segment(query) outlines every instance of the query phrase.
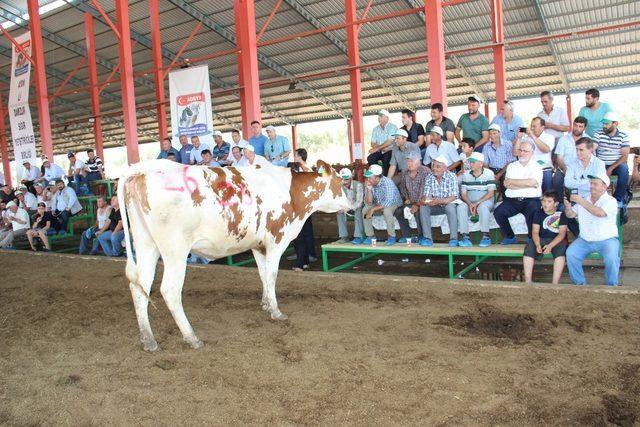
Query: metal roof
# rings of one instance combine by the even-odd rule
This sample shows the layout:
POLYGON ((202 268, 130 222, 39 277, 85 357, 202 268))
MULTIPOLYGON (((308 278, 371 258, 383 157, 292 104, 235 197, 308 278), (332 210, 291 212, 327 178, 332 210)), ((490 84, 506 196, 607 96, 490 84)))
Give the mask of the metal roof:
MULTIPOLYGON (((636 85, 640 83, 640 26, 525 44, 509 45, 515 40, 637 21, 640 17, 640 2, 636 0, 503 0, 508 97, 533 96, 545 89, 561 93, 595 87, 636 85)), ((97 17, 95 25, 99 80, 104 82, 118 62, 117 39, 89 1, 65 0, 66 5, 42 16, 49 92, 53 93, 85 53, 83 13, 87 12, 97 17)), ((169 64, 199 19, 205 24, 184 52, 182 58, 192 58, 234 48, 235 38, 233 0, 160 0, 161 32, 165 65, 169 64)), ((295 123, 343 117, 350 115, 351 97, 348 73, 341 72, 298 81, 295 90, 289 90, 288 82, 262 87, 263 121, 267 124, 295 123)), ((342 29, 260 48, 260 82, 285 79, 347 65, 346 32, 342 29)), ((363 105, 365 114, 381 109, 423 108, 429 105, 429 85, 426 60, 364 69, 362 73, 363 105)), ((360 33, 361 63, 368 64, 425 54, 425 25, 422 13, 363 24, 360 33)), ((345 22, 344 0, 284 0, 262 38, 263 41, 345 22)), ((449 105, 463 104, 470 93, 477 93, 489 100, 495 99, 492 50, 483 50, 447 56, 447 89, 449 105)), ((89 94, 83 91, 53 99, 51 109, 55 153, 93 145, 93 134, 88 119, 91 115, 89 94)), ((491 44, 489 1, 471 0, 443 9, 446 51, 491 44)), ((222 131, 241 125, 236 58, 234 54, 209 60, 215 125, 222 131)), ((129 1, 135 72, 152 68, 147 0, 129 1)), ((119 83, 106 86, 101 95, 102 113, 107 116, 104 126, 104 147, 123 145, 119 83)), ((1 2, 0 20, 18 23, 10 31, 16 37, 29 23, 16 19, 26 13, 26 0, 1 2)), ((368 17, 390 13, 423 5, 423 0, 373 0, 368 17)), ((154 107, 138 108, 138 124, 141 143, 155 140, 157 131, 154 107)), ((137 105, 155 103, 153 78, 149 75, 136 78, 135 86, 137 105)), ((6 39, 0 38, 0 79, 8 83, 11 49, 6 39)), ((260 30, 277 0, 255 0, 256 28, 260 30)), ((87 70, 84 66, 66 88, 88 86, 87 70)), ((115 16, 113 1, 100 0, 100 4, 111 17, 115 16)), ((360 15, 368 0, 357 0, 360 15)), ((37 114, 34 108, 32 115, 37 130, 37 114)))

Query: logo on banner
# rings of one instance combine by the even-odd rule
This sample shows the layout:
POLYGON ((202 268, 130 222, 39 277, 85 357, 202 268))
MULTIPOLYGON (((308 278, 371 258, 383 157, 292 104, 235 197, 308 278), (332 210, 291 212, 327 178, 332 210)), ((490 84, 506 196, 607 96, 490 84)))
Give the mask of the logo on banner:
POLYGON ((178 107, 179 125, 179 133, 186 135, 200 135, 208 132, 206 118, 204 113, 205 109, 205 94, 201 92, 199 93, 195 93, 177 96, 176 102, 178 107))
MULTIPOLYGON (((15 63, 15 67, 14 76, 17 77, 29 71, 30 64, 26 56, 15 47, 14 48, 14 53, 16 57, 15 63)), ((22 50, 29 55, 31 54, 30 44, 30 40, 28 40, 21 44, 22 50)))

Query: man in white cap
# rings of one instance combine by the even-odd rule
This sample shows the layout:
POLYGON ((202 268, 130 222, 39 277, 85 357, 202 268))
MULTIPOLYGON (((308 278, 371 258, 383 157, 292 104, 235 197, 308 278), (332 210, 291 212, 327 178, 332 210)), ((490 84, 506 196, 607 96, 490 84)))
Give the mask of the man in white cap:
POLYGON ((419 150, 412 150, 407 155, 407 169, 403 174, 399 175, 400 179, 398 185, 404 204, 397 208, 394 214, 400 226, 402 236, 398 243, 405 243, 410 239, 412 239, 409 221, 405 214, 406 208, 415 217, 418 236, 422 236, 422 221, 419 213, 422 202, 425 184, 426 180, 430 173, 430 169, 421 164, 421 156, 419 150))
POLYGON ((578 194, 571 195, 571 202, 576 203, 572 206, 565 197, 565 213, 568 218, 577 218, 580 228, 580 235, 568 248, 566 254, 567 264, 571 279, 575 285, 586 285, 586 280, 584 275, 583 266, 584 259, 593 252, 600 254, 603 258, 605 270, 605 281, 607 286, 618 286, 620 264, 617 219, 618 209, 616 199, 607 194, 607 189, 610 184, 610 177, 606 173, 596 176, 590 175, 590 198, 584 198, 578 194))
POLYGON ((363 243, 368 245, 372 245, 372 239, 375 238, 375 232, 373 228, 373 215, 379 212, 383 214, 387 227, 388 238, 385 245, 391 246, 396 243, 395 230, 395 220, 394 213, 398 206, 402 205, 402 199, 399 190, 392 180, 384 176, 382 166, 373 163, 369 168, 364 175, 367 179, 365 190, 365 206, 362 212, 365 232, 367 237, 363 243))
POLYGON ((490 169, 494 172, 496 180, 500 180, 503 178, 507 165, 515 160, 513 153, 513 142, 502 137, 502 129, 498 124, 494 123, 489 126, 489 142, 484 147, 482 151, 484 158, 484 166, 490 169))
POLYGON ((532 159, 536 145, 531 139, 525 139, 519 145, 519 155, 518 160, 511 163, 507 166, 504 180, 505 196, 503 202, 494 210, 494 217, 499 226, 504 237, 501 245, 518 244, 517 239, 508 219, 521 213, 525 216, 529 238, 531 234, 534 213, 541 208, 540 198, 542 194, 541 186, 543 173, 540 165, 532 159))
POLYGON ((407 131, 403 129, 399 129, 395 135, 395 143, 392 148, 391 153, 391 157, 389 170, 387 176, 392 179, 397 183, 398 178, 394 179, 397 172, 403 172, 407 170, 407 154, 413 151, 420 152, 419 145, 408 141, 408 135, 407 131))
POLYGON ((40 171, 35 165, 31 165, 30 160, 23 160, 22 164, 24 168, 23 179, 22 177, 21 183, 27 187, 29 191, 35 194, 35 190, 33 187, 34 184, 41 175, 40 171))
POLYGON ((54 184, 56 179, 61 179, 64 175, 64 171, 61 167, 54 163, 50 161, 47 157, 42 157, 42 164, 44 168, 44 174, 36 181, 43 183, 45 186, 50 184, 54 184))
POLYGON ((419 242, 421 246, 432 246, 433 244, 431 225, 431 215, 437 215, 446 214, 450 230, 450 237, 449 246, 454 247, 459 246, 458 237, 458 226, 457 209, 454 201, 458 199, 459 193, 456 174, 448 170, 449 164, 449 159, 443 155, 441 155, 432 160, 432 174, 427 177, 425 183, 422 205, 420 208, 420 217, 422 224, 422 237, 419 242))
POLYGON ((597 143, 596 156, 604 162, 607 168, 606 172, 609 177, 617 175, 617 182, 614 195, 619 207, 623 206, 628 187, 629 175, 629 171, 627 163, 630 147, 629 136, 618 129, 619 122, 616 112, 608 111, 602 120, 602 130, 596 133, 593 140, 597 143))
POLYGON ((211 150, 211 154, 212 160, 217 162, 221 165, 226 165, 229 163, 228 159, 231 149, 231 145, 223 140, 223 134, 217 130, 213 132, 214 144, 211 150))
POLYGON ((450 142, 443 139, 443 131, 439 126, 435 126, 430 130, 431 140, 431 144, 428 145, 425 151, 423 159, 423 164, 427 166, 430 165, 433 160, 441 156, 447 159, 447 163, 450 171, 454 169, 460 164, 460 157, 453 143, 450 142))
POLYGON ((396 133, 398 129, 395 125, 389 122, 389 112, 384 109, 378 112, 378 126, 374 127, 371 138, 371 146, 367 160, 367 164, 372 165, 380 162, 382 163, 383 171, 385 175, 388 173, 391 157, 391 148, 393 144, 396 133))
POLYGON ((489 124, 488 120, 483 114, 478 111, 481 103, 480 97, 474 95, 469 97, 467 103, 468 113, 461 115, 456 126, 455 135, 456 140, 461 143, 463 137, 468 138, 472 138, 475 142, 475 151, 482 151, 482 147, 488 140, 488 128, 489 124))
MULTIPOLYGON (((361 244, 363 240, 363 226, 362 209, 364 202, 364 188, 363 184, 353 179, 352 172, 349 168, 344 168, 340 170, 339 175, 342 179, 342 183, 343 191, 347 197, 351 205, 354 216, 354 231, 352 244, 361 244)), ((346 243, 350 240, 347 226, 347 212, 343 211, 339 211, 337 215, 339 238, 338 243, 346 243)))
POLYGON ((15 239, 22 236, 25 236, 30 227, 30 223, 29 216, 26 210, 23 209, 18 206, 14 200, 6 204, 8 212, 6 216, 6 219, 11 222, 11 230, 4 233, 0 242, 0 248, 11 248, 15 239))
POLYGON ((287 138, 281 135, 276 135, 276 128, 270 125, 266 127, 267 139, 264 146, 264 157, 274 165, 286 167, 289 161, 289 156, 292 149, 290 144, 287 138))
POLYGON ((484 163, 485 159, 483 154, 474 152, 469 159, 472 169, 463 175, 462 181, 460 198, 464 203, 458 205, 458 218, 460 222, 460 230, 463 236, 460 245, 464 247, 473 246, 468 234, 468 224, 470 216, 478 216, 482 237, 479 246, 484 247, 491 245, 490 232, 490 225, 491 215, 494 205, 494 199, 496 188, 495 176, 492 170, 484 167, 484 163))
POLYGON ((242 158, 237 162, 237 167, 242 167, 259 165, 263 166, 266 165, 270 165, 266 158, 255 153, 255 149, 252 145, 248 145, 242 150, 243 154, 242 158))

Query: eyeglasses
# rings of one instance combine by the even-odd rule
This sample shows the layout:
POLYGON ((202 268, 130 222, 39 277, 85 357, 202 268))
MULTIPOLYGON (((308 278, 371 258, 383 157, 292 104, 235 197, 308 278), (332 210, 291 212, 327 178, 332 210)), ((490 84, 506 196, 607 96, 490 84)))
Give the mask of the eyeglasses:
POLYGON ((524 153, 533 152, 532 150, 518 149, 519 152, 524 153))

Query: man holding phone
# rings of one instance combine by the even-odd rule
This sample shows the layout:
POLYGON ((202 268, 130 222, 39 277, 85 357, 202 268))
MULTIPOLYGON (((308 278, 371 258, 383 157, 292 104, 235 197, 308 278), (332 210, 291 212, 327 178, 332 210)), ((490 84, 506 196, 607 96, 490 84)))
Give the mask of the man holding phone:
POLYGON ((533 161, 539 165, 543 170, 542 193, 552 188, 553 169, 552 158, 552 152, 555 145, 555 140, 553 136, 545 131, 546 121, 540 117, 533 118, 529 129, 520 129, 520 137, 514 146, 513 156, 518 156, 520 147, 523 141, 527 141, 534 144, 535 148, 533 156, 533 161))

